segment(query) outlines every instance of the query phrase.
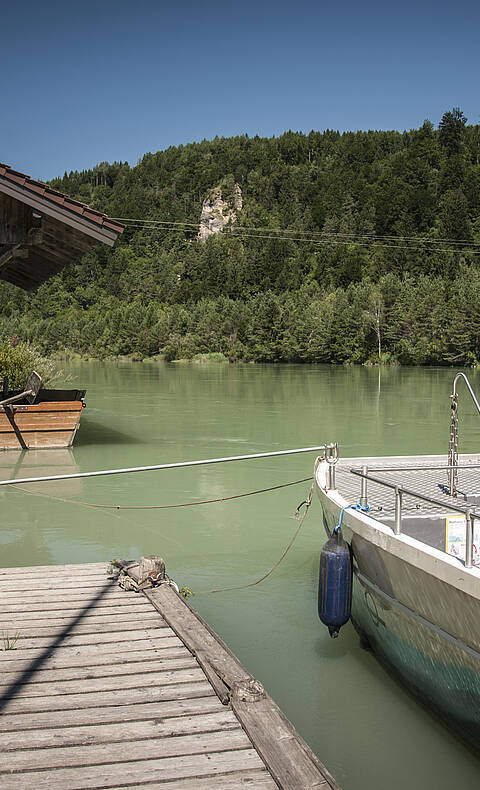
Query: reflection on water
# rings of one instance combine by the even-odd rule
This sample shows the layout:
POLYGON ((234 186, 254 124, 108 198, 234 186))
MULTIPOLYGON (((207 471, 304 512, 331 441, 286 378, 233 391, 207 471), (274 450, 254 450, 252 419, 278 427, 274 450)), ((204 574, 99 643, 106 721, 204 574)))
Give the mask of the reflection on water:
MULTIPOLYGON (((276 561, 298 525, 290 516, 308 491, 308 484, 230 502, 169 510, 97 510, 57 499, 113 505, 175 504, 241 493, 310 475, 314 454, 185 469, 28 486, 46 497, 0 488, 3 519, 1 534, 2 565, 30 565, 107 560, 114 556, 134 558, 147 553, 163 554, 173 577, 198 593, 192 602, 229 644, 252 673, 263 682, 345 790, 383 790, 469 788, 477 785, 479 761, 403 691, 360 644, 350 625, 335 642, 320 625, 316 612, 318 554, 324 539, 319 505, 315 500, 299 538, 277 571, 263 583, 247 590, 217 594, 199 594, 214 588, 245 584, 259 577, 276 561)), ((87 389, 87 404, 73 450, 1 453, 2 477, 152 464, 308 446, 338 439, 343 456, 447 452, 450 393, 454 371, 441 369, 331 367, 327 366, 190 365, 94 362, 71 365, 69 381, 87 389)), ((468 397, 460 390, 460 451, 479 451, 480 422, 468 397)), ((471 384, 480 391, 480 373, 470 372, 471 384)))
MULTIPOLYGON (((0 538, 3 556, 8 557, 8 565, 49 565, 54 561, 46 539, 47 532, 40 518, 45 510, 38 503, 43 499, 51 510, 56 498, 80 498, 83 490, 82 480, 73 480, 45 482, 40 485, 28 484, 9 487, 0 486, 0 500, 4 514, 8 511, 8 529, 0 531, 0 538), (33 558, 30 562, 27 557, 33 558)), ((6 451, 0 453, 0 480, 28 478, 78 472, 79 468, 75 461, 72 451, 68 448, 20 451, 6 451)))

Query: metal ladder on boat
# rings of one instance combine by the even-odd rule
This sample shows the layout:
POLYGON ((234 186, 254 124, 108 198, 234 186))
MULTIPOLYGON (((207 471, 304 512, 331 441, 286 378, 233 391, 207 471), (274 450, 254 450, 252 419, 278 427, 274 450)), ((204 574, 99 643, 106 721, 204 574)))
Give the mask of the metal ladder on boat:
POLYGON ((477 409, 480 415, 480 405, 478 401, 467 377, 463 372, 458 372, 455 377, 453 383, 451 399, 450 416, 450 432, 447 467, 448 465, 448 487, 450 496, 457 497, 458 475, 458 404, 457 383, 460 378, 463 378, 477 409))

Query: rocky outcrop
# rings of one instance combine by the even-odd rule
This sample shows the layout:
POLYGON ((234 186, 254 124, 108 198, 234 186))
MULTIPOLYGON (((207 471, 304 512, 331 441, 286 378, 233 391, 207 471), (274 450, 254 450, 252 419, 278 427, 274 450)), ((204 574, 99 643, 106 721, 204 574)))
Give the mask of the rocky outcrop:
POLYGON ((198 236, 199 240, 205 242, 209 236, 220 233, 227 224, 236 222, 240 211, 242 210, 242 191, 238 184, 229 185, 224 183, 212 189, 203 203, 198 236))

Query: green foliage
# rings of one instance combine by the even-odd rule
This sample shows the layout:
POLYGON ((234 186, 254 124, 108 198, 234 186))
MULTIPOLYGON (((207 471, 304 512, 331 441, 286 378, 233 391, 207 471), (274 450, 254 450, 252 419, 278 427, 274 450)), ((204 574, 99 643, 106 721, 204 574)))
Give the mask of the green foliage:
POLYGON ((8 650, 12 650, 16 649, 16 645, 20 637, 19 631, 12 636, 7 632, 3 632, 2 634, 3 650, 7 651, 8 650))
POLYGON ((12 342, 13 339, 0 341, 0 379, 8 378, 10 390, 23 389, 31 372, 34 370, 41 376, 43 387, 53 382, 57 374, 53 361, 42 356, 34 346, 27 342, 12 342))
POLYGON ((90 171, 68 173, 51 185, 113 216, 151 221, 145 225, 129 225, 113 249, 101 246, 29 295, 7 284, 0 285, 0 334, 6 338, 17 332, 24 342, 35 344, 43 354, 64 350, 99 357, 129 354, 139 359, 161 355, 168 361, 183 359, 202 360, 213 354, 231 361, 441 364, 473 364, 480 356, 480 321, 477 308, 480 295, 480 258, 472 243, 480 244, 480 126, 468 126, 462 112, 456 108, 445 113, 436 131, 429 120, 418 129, 402 133, 391 131, 286 133, 277 138, 219 138, 148 154, 132 169, 125 163, 101 163, 90 171), (217 188, 232 207, 237 183, 242 189, 243 207, 240 220, 203 244, 196 238, 203 200, 217 188), (263 239, 255 230, 264 228, 263 239))
POLYGON ((457 107, 450 111, 445 112, 439 124, 439 142, 449 156, 461 153, 462 145, 465 133, 465 128, 467 119, 461 110, 457 107))

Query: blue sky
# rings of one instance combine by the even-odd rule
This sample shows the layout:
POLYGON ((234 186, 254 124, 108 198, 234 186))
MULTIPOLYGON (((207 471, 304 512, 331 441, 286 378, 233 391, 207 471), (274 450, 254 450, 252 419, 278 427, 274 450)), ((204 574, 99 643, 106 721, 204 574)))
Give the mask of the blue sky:
POLYGON ((480 51, 478 44, 480 4, 464 0, 455 3, 433 2, 330 2, 305 0, 207 3, 186 1, 176 4, 162 0, 56 2, 25 2, 2 9, 2 69, 0 79, 3 111, 0 126, 0 160, 39 179, 48 179, 72 169, 86 169, 101 161, 122 160, 134 165, 144 153, 205 138, 243 134, 269 136, 291 130, 407 129, 417 127, 428 117, 436 126, 444 111, 458 105, 472 123, 480 123, 479 69, 480 51))

